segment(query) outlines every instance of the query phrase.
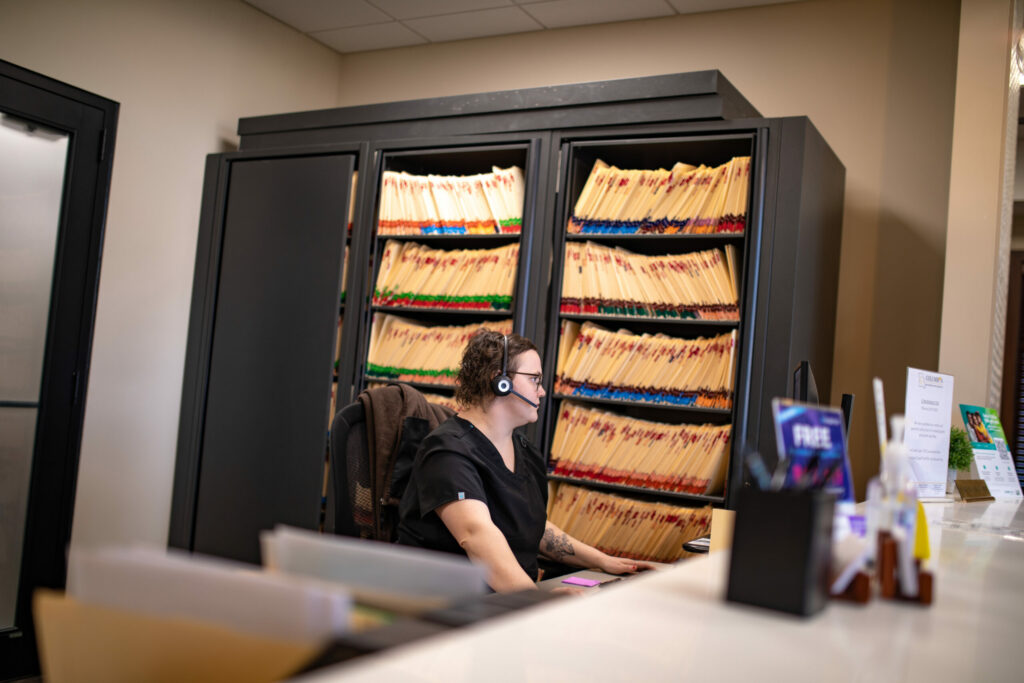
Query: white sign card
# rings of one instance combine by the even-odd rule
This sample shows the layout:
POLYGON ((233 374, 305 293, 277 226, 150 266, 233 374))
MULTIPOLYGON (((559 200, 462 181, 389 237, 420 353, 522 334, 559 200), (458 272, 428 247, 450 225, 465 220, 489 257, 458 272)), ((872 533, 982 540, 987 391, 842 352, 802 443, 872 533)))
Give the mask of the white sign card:
POLYGON ((919 498, 944 497, 948 468, 948 459, 954 378, 950 375, 908 367, 905 407, 904 445, 906 449, 913 479, 919 498))

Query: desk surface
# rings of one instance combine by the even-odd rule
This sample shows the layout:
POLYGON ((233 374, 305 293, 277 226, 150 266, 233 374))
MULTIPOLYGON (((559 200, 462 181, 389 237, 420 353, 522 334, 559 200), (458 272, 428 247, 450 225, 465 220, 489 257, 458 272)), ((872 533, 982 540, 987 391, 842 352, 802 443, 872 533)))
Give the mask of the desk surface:
POLYGON ((322 671, 302 679, 303 683, 398 680, 406 681, 685 680, 889 681, 1024 681, 1024 647, 1019 643, 1024 626, 1024 506, 1016 502, 926 505, 933 548, 933 568, 936 575, 935 602, 929 609, 874 599, 867 607, 835 602, 814 618, 804 619, 723 601, 729 557, 726 552, 689 560, 676 567, 635 577, 584 597, 554 601, 511 616, 322 671))

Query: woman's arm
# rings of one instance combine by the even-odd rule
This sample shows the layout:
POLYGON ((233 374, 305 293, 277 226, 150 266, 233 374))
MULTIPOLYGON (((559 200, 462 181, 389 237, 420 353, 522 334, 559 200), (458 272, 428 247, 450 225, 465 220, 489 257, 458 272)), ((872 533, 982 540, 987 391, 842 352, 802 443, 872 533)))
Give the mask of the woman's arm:
POLYGON ((607 573, 616 574, 630 573, 655 568, 651 564, 641 561, 630 560, 611 556, 570 536, 547 520, 540 546, 540 554, 549 559, 569 565, 584 568, 595 568, 607 573))
POLYGON ((481 500, 467 499, 445 504, 437 508, 436 512, 449 531, 474 563, 482 565, 487 569, 487 583, 495 592, 508 592, 527 589, 536 589, 535 583, 520 566, 501 531, 494 525, 487 507, 481 500))

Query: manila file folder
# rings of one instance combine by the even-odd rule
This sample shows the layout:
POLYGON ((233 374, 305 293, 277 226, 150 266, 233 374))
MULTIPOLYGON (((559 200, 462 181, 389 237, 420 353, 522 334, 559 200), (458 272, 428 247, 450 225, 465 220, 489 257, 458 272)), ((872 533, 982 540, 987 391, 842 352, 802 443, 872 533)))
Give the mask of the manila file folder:
POLYGON ((34 611, 43 677, 48 683, 85 682, 121 683, 186 681, 195 682, 236 680, 253 682, 276 681, 291 675, 317 654, 322 644, 301 643, 238 632, 230 628, 190 619, 155 616, 83 603, 56 591, 38 590, 34 599, 34 611))

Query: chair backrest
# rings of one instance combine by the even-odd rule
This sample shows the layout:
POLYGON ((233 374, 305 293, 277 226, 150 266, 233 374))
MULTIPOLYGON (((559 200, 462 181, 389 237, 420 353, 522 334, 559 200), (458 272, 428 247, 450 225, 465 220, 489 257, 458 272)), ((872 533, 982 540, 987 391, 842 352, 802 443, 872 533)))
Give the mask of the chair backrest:
POLYGON ((334 533, 393 542, 397 534, 399 504, 411 474, 413 460, 420 443, 435 427, 453 414, 451 409, 428 403, 418 391, 406 385, 390 384, 384 387, 364 390, 355 401, 338 412, 332 424, 330 440, 330 471, 332 479, 334 533))
POLYGON ((357 401, 342 408, 336 415, 332 424, 330 438, 330 472, 332 480, 334 533, 353 537, 368 537, 367 532, 375 527, 373 499, 371 488, 371 475, 364 406, 357 401))

